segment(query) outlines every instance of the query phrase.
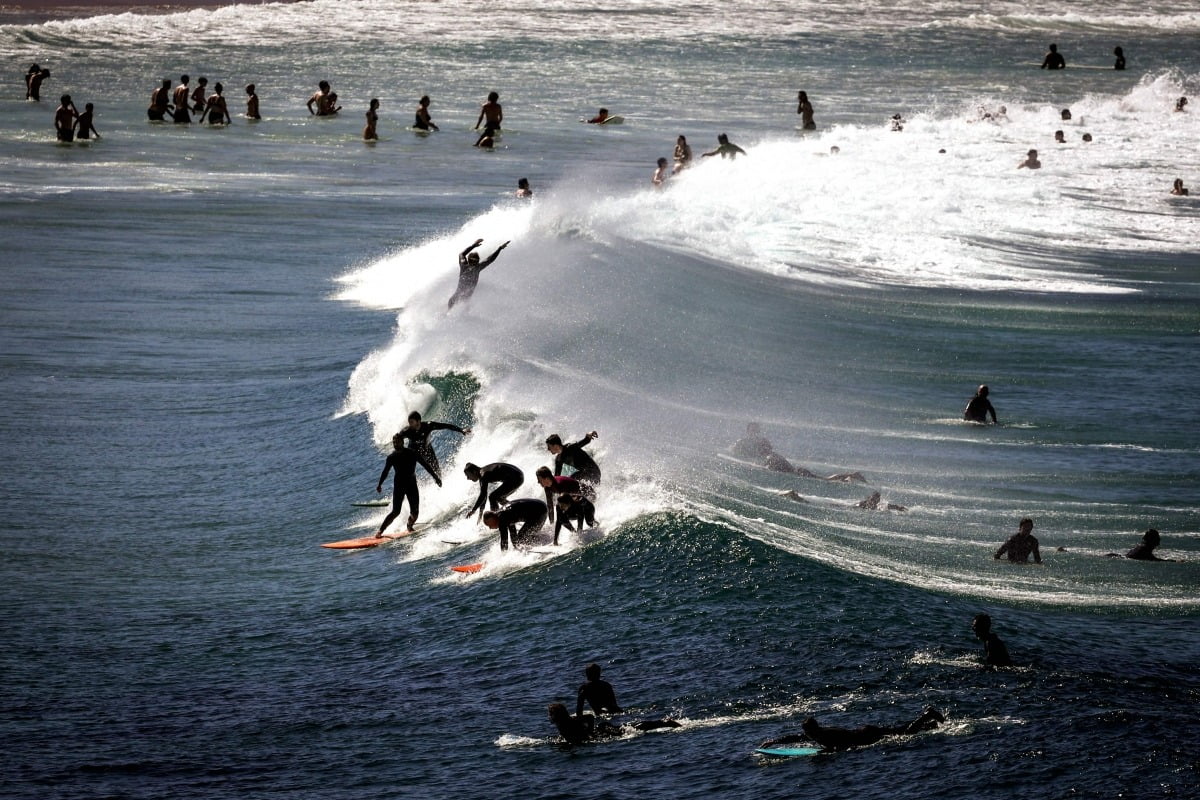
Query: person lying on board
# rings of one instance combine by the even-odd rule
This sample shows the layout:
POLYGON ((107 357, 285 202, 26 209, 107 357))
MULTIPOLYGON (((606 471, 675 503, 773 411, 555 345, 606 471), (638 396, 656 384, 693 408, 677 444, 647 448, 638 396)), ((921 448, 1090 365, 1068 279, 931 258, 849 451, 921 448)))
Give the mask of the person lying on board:
POLYGON ((771 443, 762 435, 760 426, 756 423, 747 423, 746 436, 736 442, 731 449, 734 455, 750 460, 761 460, 762 464, 772 471, 799 475, 804 477, 843 482, 866 482, 865 477, 859 472, 835 473, 826 477, 818 475, 805 468, 792 465, 787 459, 775 452, 771 443))
MULTIPOLYGON (((549 718, 565 741, 571 745, 580 745, 593 740, 621 736, 624 732, 624 728, 604 720, 597 721, 595 717, 588 715, 573 717, 563 703, 552 703, 547 708, 549 718)), ((627 726, 635 730, 646 731, 667 728, 681 728, 680 723, 669 719, 655 719, 640 721, 627 726)))
POLYGON ((608 109, 604 108, 600 108, 597 115, 586 122, 590 124, 603 124, 609 117, 608 109))
POLYGON ((807 741, 812 741, 827 750, 841 750, 872 745, 887 736, 910 735, 937 728, 940 724, 945 722, 945 717, 931 706, 910 723, 891 726, 866 725, 856 728, 824 727, 813 717, 807 718, 802 724, 803 734, 793 734, 764 742, 761 747, 773 747, 784 744, 807 741))

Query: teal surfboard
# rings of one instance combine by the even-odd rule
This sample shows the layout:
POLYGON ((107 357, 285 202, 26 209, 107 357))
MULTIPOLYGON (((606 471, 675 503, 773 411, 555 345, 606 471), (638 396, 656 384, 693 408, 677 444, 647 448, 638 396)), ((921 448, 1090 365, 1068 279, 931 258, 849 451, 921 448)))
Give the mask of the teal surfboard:
POLYGON ((821 748, 807 747, 772 747, 770 748, 757 748, 755 752, 761 754, 782 757, 788 757, 809 756, 817 754, 821 752, 821 748))

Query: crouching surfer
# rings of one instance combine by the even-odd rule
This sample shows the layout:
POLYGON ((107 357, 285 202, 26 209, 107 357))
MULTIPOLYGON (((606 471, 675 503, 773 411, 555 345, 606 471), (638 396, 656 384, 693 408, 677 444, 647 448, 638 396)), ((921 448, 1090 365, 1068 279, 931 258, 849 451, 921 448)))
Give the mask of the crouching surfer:
POLYGON ((548 515, 548 508, 545 502, 535 499, 527 498, 514 501, 499 511, 486 511, 481 518, 487 527, 500 532, 500 550, 507 550, 510 538, 514 545, 525 543, 545 526, 548 515))

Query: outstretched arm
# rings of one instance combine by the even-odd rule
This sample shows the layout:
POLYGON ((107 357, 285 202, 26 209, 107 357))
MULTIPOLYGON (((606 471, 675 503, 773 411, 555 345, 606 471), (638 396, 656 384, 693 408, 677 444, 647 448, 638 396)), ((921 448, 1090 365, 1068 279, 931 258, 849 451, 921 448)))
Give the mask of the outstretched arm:
POLYGON ((482 269, 494 262, 502 250, 506 248, 510 242, 507 241, 500 246, 485 260, 481 262, 479 269, 482 269))
POLYGON ((477 239, 473 244, 460 253, 460 257, 466 257, 467 255, 481 244, 483 243, 484 239, 477 239))

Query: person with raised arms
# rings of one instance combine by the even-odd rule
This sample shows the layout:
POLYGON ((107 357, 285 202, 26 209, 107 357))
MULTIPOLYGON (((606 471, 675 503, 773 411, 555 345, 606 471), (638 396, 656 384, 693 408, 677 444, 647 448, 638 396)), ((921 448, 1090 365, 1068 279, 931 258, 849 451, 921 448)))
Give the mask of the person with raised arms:
POLYGON ((501 510, 484 512, 482 519, 486 527, 500 532, 500 550, 507 550, 510 538, 514 546, 523 544, 534 534, 540 531, 545 525, 548 515, 548 506, 541 500, 527 498, 513 501, 501 510))
POLYGON ((448 309, 452 309, 456 303, 470 298, 476 289, 481 271, 494 262, 500 253, 509 245, 510 241, 503 242, 486 260, 480 260, 479 254, 473 251, 483 243, 484 239, 477 239, 474 243, 459 254, 459 265, 460 271, 458 285, 454 294, 448 301, 448 309))
POLYGON ((391 470, 395 471, 392 508, 381 524, 375 538, 381 538, 389 525, 400 514, 403 501, 408 500, 410 511, 406 526, 408 531, 413 531, 419 512, 419 492, 415 475, 415 467, 418 463, 433 477, 436 484, 441 487, 441 479, 425 460, 419 452, 404 448, 402 434, 396 434, 393 438, 394 451, 387 458, 376 488, 377 493, 382 493, 383 483, 391 470))
POLYGON ((473 507, 467 512, 466 517, 470 518, 477 510, 481 519, 487 503, 491 511, 495 511, 508 502, 509 495, 524 483, 523 472, 514 465, 502 462, 495 462, 481 468, 473 463, 467 463, 464 468, 464 473, 469 481, 478 482, 480 486, 479 496, 473 507), (500 484, 489 495, 488 488, 494 483, 500 484))

